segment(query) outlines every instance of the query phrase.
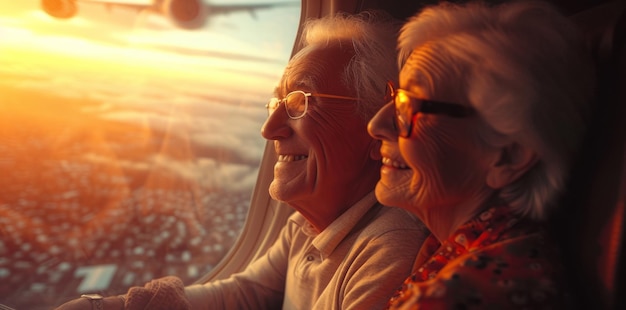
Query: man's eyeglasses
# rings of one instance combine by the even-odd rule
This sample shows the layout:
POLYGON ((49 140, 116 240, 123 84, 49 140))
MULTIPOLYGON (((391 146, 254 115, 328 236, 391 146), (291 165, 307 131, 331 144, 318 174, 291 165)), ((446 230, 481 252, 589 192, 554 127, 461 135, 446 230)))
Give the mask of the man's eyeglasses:
POLYGON ((399 135, 404 138, 410 137, 416 113, 435 114, 441 114, 457 118, 461 118, 469 116, 475 113, 475 110, 471 107, 459 104, 422 99, 417 95, 409 91, 402 89, 395 89, 392 82, 387 82, 387 86, 385 100, 388 102, 393 100, 395 104, 395 121, 399 135))
POLYGON ((309 101, 308 97, 318 97, 334 99, 351 100, 357 100, 359 98, 324 94, 308 93, 301 91, 292 91, 286 95, 284 99, 275 98, 271 98, 270 102, 265 106, 268 110, 268 115, 271 115, 279 107, 281 103, 284 103, 287 114, 291 119, 299 119, 303 117, 308 110, 309 101))

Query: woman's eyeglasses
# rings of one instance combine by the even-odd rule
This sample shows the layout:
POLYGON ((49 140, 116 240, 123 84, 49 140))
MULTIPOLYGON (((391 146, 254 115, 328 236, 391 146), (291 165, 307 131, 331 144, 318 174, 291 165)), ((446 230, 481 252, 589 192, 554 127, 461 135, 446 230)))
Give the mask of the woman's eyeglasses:
POLYGON ((393 82, 388 81, 387 86, 385 100, 388 102, 393 100, 395 104, 395 122, 399 136, 406 138, 410 137, 416 113, 435 114, 441 114, 457 118, 461 118, 469 116, 475 113, 475 110, 471 107, 459 104, 422 99, 417 95, 407 90, 394 88, 393 82))
POLYGON ((283 99, 275 98, 271 98, 270 102, 265 106, 268 110, 268 115, 271 115, 279 107, 281 103, 284 103, 287 114, 291 119, 300 119, 307 113, 309 102, 308 97, 320 97, 332 99, 352 100, 353 102, 359 98, 342 96, 323 94, 307 93, 303 91, 292 91, 286 95, 283 99))

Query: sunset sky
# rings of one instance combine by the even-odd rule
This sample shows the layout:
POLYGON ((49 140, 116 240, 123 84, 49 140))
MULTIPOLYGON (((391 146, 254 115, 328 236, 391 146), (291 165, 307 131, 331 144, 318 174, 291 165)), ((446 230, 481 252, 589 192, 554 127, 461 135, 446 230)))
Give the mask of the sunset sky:
MULTIPOLYGON (((265 145, 260 129, 267 115, 264 105, 271 95, 291 52, 298 23, 300 10, 298 6, 277 9, 257 10, 255 19, 247 12, 214 17, 203 29, 192 31, 177 29, 164 18, 121 8, 109 10, 98 4, 78 3, 78 15, 68 20, 57 20, 40 10, 39 0, 0 1, 0 90, 4 96, 0 96, 0 146, 14 135, 9 128, 5 138, 2 134, 3 124, 15 123, 15 115, 21 113, 25 119, 55 123, 78 124, 72 127, 75 132, 88 131, 94 134, 115 129, 101 126, 95 129, 95 122, 76 122, 76 118, 120 121, 151 130, 166 130, 191 145, 224 150, 225 154, 234 154, 255 165, 247 168, 246 183, 237 178, 231 185, 254 184, 257 163, 265 145)), ((233 176, 232 171, 243 166, 238 164, 220 165, 208 170, 215 179, 224 181, 233 176)), ((190 165, 188 174, 206 171, 190 165)), ((246 0, 239 3, 270 2, 274 0, 246 0)), ((188 173, 177 167, 181 174, 188 173)), ((221 0, 230 4, 236 1, 221 0)))
MULTIPOLYGON (((177 76, 186 80, 200 80, 204 83, 231 84, 237 82, 262 92, 279 77, 293 45, 299 11, 299 6, 256 11, 256 18, 245 12, 211 17, 204 28, 192 31, 177 29, 166 19, 153 13, 139 12, 131 9, 114 7, 110 9, 100 4, 78 2, 78 14, 69 20, 58 20, 41 11, 39 0, 22 0, 0 2, 0 66, 0 73, 16 74, 16 70, 23 74, 25 69, 39 69, 71 73, 80 70, 86 73, 107 75, 112 71, 129 71, 130 75, 150 71, 154 74, 164 73, 169 76, 177 76), (126 65, 133 68, 125 70, 126 65)), ((226 1, 226 3, 267 3, 273 0, 226 1)))
MULTIPOLYGON (((0 172, 0 211, 1 217, 0 256, 5 260, 0 273, 0 301, 18 309, 49 309, 84 292, 102 288, 98 286, 83 287, 84 277, 94 267, 118 265, 118 276, 111 280, 109 289, 121 293, 128 285, 139 285, 153 277, 165 276, 162 266, 171 265, 172 241, 154 242, 169 222, 181 232, 180 240, 202 240, 212 247, 227 250, 243 222, 258 175, 258 170, 267 142, 259 132, 268 115, 265 106, 271 96, 291 53, 300 17, 300 5, 255 11, 256 18, 247 12, 213 16, 202 29, 190 31, 177 28, 166 19, 156 14, 78 2, 78 15, 66 20, 55 19, 41 10, 40 0, 0 0, 0 172), (154 267, 142 264, 140 273, 127 277, 136 260, 130 256, 95 259, 84 251, 87 245, 120 253, 138 248, 166 254, 168 260, 153 261, 154 267), (190 234, 200 226, 211 233, 198 238, 190 234), (31 258, 36 258, 37 272, 30 268, 31 258), (137 218, 150 220, 137 226, 137 218)), ((206 269, 219 260, 221 256, 197 252, 194 257, 206 269)), ((211 3, 269 3, 295 0, 215 0, 211 3)), ((196 266, 185 261, 186 272, 196 266)))

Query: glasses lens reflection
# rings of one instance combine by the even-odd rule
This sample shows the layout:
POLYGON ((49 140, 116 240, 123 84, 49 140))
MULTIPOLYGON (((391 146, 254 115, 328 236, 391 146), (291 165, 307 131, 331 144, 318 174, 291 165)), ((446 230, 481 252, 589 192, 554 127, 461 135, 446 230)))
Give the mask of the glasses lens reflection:
POLYGON ((278 98, 271 98, 269 103, 264 106, 267 108, 268 112, 268 116, 271 116, 277 109, 281 102, 278 98))
POLYGON ((283 103, 285 104, 285 108, 288 115, 291 119, 298 119, 303 117, 307 111, 308 105, 308 94, 302 91, 294 91, 286 95, 285 99, 271 98, 270 101, 266 106, 268 112, 268 116, 271 116, 279 107, 283 103))
POLYGON ((305 114, 308 107, 308 101, 306 96, 303 91, 295 91, 290 93, 286 96, 284 100, 288 115, 292 118, 301 118, 305 114))
POLYGON ((402 92, 395 93, 394 103, 395 102, 396 119, 399 136, 407 138, 410 134, 412 124, 411 119, 413 115, 413 103, 410 97, 402 92))

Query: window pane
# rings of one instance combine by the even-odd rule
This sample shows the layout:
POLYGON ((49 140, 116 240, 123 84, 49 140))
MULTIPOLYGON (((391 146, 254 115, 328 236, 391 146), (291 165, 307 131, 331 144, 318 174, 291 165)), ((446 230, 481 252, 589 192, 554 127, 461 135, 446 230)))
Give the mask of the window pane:
MULTIPOLYGON (((299 2, 285 6, 207 16, 206 24, 195 30, 181 29, 159 14, 130 8, 77 2, 77 15, 67 19, 56 19, 42 11, 39 0, 3 1, 0 6, 0 186, 0 303, 19 309, 48 309, 88 291, 110 295, 125 292, 127 288, 166 275, 177 275, 189 284, 213 268, 233 245, 245 220, 265 143, 259 132, 267 113, 264 107, 290 55, 299 21, 299 2)), ((226 1, 210 1, 211 5, 254 4, 269 3, 273 0, 226 1)))

